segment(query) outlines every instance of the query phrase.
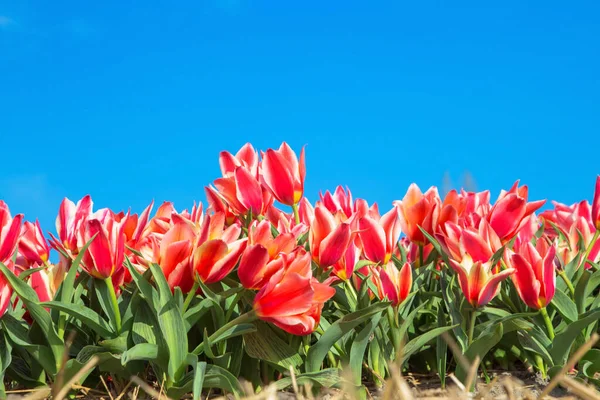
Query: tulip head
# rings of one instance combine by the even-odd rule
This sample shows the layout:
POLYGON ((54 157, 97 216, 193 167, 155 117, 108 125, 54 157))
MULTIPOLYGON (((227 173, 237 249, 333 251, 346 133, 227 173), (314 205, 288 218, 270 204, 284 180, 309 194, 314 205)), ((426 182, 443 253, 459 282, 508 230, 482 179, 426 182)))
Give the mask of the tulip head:
POLYGON ((303 147, 299 161, 296 155, 287 143, 283 142, 278 150, 269 149, 263 154, 263 158, 261 166, 264 182, 278 201, 283 204, 291 206, 299 203, 303 196, 306 171, 305 164, 305 151, 303 147))
POLYGON ((600 175, 598 175, 596 181, 594 196, 592 204, 591 217, 593 223, 596 229, 600 231, 600 175))
POLYGON ((58 235, 58 239, 52 235, 51 245, 57 250, 62 250, 73 256, 77 255, 79 251, 78 238, 78 233, 81 227, 92 213, 93 203, 90 195, 86 195, 75 204, 67 198, 64 198, 60 206, 58 215, 56 219, 56 228, 58 235))
POLYGON ((23 225, 18 247, 20 253, 30 264, 37 263, 41 265, 47 263, 49 256, 50 248, 43 235, 40 225, 38 220, 35 224, 28 221, 26 221, 23 225))
POLYGON ((385 298, 391 302, 395 308, 404 302, 410 293, 412 285, 412 267, 408 262, 404 264, 402 268, 398 269, 393 262, 390 262, 379 269, 376 280, 379 293, 381 298, 385 298))
MULTIPOLYGON (((12 288, 5 277, 4 274, 0 273, 0 319, 4 315, 7 310, 11 300, 12 294, 12 288)), ((15 270, 11 262, 5 262, 6 266, 11 270, 15 270)))
POLYGON ((258 177, 259 171, 259 160, 258 153, 250 143, 246 143, 237 153, 235 156, 226 151, 221 152, 219 156, 219 162, 221 171, 223 177, 229 177, 233 175, 237 167, 242 167, 248 171, 254 178, 258 177))
POLYGON ((318 204, 315 209, 315 216, 310 229, 309 238, 309 244, 313 259, 320 267, 325 269, 331 266, 340 260, 350 244, 353 238, 350 225, 348 223, 337 220, 334 216, 325 206, 318 204))
POLYGON ((21 224, 23 217, 21 213, 12 218, 8 207, 5 202, 0 200, 0 262, 7 263, 13 256, 17 248, 21 231, 21 224))
POLYGON ((417 185, 413 183, 410 186, 403 200, 394 202, 398 209, 401 229, 410 240, 420 245, 424 245, 428 242, 420 228, 421 228, 431 235, 435 233, 436 228, 441 205, 441 201, 436 187, 431 187, 424 195, 417 185))
POLYGON ((365 258, 372 262, 384 265, 390 261, 401 233, 398 210, 396 206, 380 218, 368 215, 358 220, 359 236, 365 258))

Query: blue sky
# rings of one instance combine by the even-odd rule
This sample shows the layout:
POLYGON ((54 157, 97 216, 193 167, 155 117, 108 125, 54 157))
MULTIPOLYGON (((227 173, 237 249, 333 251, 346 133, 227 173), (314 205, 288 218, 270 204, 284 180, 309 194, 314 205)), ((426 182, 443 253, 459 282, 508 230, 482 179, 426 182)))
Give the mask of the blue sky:
POLYGON ((276 147, 285 139, 298 151, 306 143, 308 171, 306 193, 312 201, 319 191, 347 184, 356 196, 379 202, 384 208, 403 196, 411 181, 423 187, 441 185, 447 173, 458 186, 466 170, 472 174, 478 189, 491 189, 494 196, 518 178, 530 186, 531 198, 549 198, 569 203, 592 196, 595 176, 599 173, 600 72, 600 3, 593 1, 569 2, 432 2, 367 1, 297 2, 226 0, 163 2, 104 1, 100 2, 65 1, 54 2, 0 0, 0 132, 3 148, 0 194, 14 212, 24 212, 29 220, 39 217, 45 230, 54 230, 53 222, 63 196, 76 200, 89 192, 98 206, 139 211, 152 200, 174 200, 179 210, 204 197, 203 187, 218 176, 218 152, 224 148, 233 152, 249 140, 258 148, 276 147))

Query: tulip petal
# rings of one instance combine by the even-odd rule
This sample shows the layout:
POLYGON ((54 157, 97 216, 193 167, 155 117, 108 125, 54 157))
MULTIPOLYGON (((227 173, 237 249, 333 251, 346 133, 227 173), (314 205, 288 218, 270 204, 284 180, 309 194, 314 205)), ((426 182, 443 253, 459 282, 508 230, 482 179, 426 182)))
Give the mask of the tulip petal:
POLYGON ((320 243, 319 256, 319 263, 320 267, 325 268, 334 264, 342 257, 349 245, 352 238, 350 224, 342 223, 320 243))
POLYGON ((263 203, 262 189, 258 181, 243 167, 238 167, 235 171, 235 178, 236 196, 240 203, 248 210, 252 210, 253 214, 258 215, 262 213, 263 203))
POLYGON ((248 246, 241 258, 237 272, 243 286, 248 289, 260 289, 258 283, 262 281, 265 266, 269 260, 269 254, 267 250, 264 246, 258 244, 256 245, 248 246))
POLYGON ((359 230, 360 228, 359 236, 362 243, 364 255, 369 260, 375 262, 384 262, 386 255, 386 235, 381 225, 369 217, 366 217, 359 220, 359 230))
POLYGON ((262 166, 263 176, 266 184, 273 193, 277 200, 283 204, 290 205, 294 205, 294 192, 293 177, 287 162, 283 158, 280 154, 269 148, 263 157, 262 166))
POLYGON ((498 293, 500 283, 511 275, 516 271, 511 268, 509 268, 491 276, 491 277, 486 284, 482 289, 479 295, 477 302, 477 306, 480 307, 484 306, 498 293))
POLYGON ((206 283, 207 279, 211 273, 216 262, 228 254, 228 247, 226 243, 219 239, 213 239, 205 242, 196 249, 193 256, 193 270, 199 274, 202 281, 206 283))

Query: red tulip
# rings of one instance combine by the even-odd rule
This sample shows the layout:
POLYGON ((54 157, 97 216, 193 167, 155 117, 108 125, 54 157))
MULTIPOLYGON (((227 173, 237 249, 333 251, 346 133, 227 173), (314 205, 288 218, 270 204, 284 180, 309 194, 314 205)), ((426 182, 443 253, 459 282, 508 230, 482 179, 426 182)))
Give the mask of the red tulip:
POLYGON ((409 295, 412 285, 412 270, 411 266, 407 261, 399 271, 392 261, 379 269, 378 274, 377 284, 380 295, 381 298, 385 298, 392 302, 392 305, 395 307, 401 304, 409 295))
POLYGON ((0 262, 7 263, 13 256, 17 248, 19 240, 19 235, 21 231, 21 224, 23 217, 21 213, 12 218, 8 207, 5 202, 0 200, 0 262))
POLYGON ((353 237, 349 223, 337 221, 333 214, 322 205, 318 205, 315 209, 315 217, 312 224, 309 236, 309 244, 311 251, 313 260, 322 268, 327 268, 334 264, 343 256, 349 245, 353 237))
POLYGON ((299 203, 303 196, 305 175, 306 175, 304 147, 301 152, 299 161, 291 148, 284 142, 278 150, 269 149, 263 154, 262 167, 262 172, 265 184, 270 189, 274 196, 280 203, 291 206, 299 203))
POLYGON ((349 279, 353 276, 356 264, 358 263, 360 257, 361 251, 360 247, 355 244, 352 240, 341 258, 334 264, 333 264, 331 273, 333 274, 343 281, 345 281, 349 279))
POLYGON ((197 241, 197 246, 194 250, 193 259, 193 269, 204 283, 208 284, 220 281, 230 273, 235 267, 246 247, 247 243, 247 238, 239 239, 241 227, 238 223, 225 228, 225 214, 216 214, 211 216, 207 216, 200 231, 197 241))
POLYGON ((523 225, 527 223, 527 218, 531 215, 545 203, 545 200, 531 202, 527 203, 528 195, 528 190, 527 186, 518 187, 518 180, 508 192, 502 191, 498 199, 490 211, 487 218, 491 226, 500 238, 504 244, 513 238, 523 225))
POLYGON ((311 255, 300 249, 294 253, 282 255, 284 268, 273 275, 269 281, 257 294, 254 300, 254 309, 258 317, 265 321, 270 322, 287 332, 296 335, 307 335, 311 333, 318 327, 324 302, 331 298, 336 290, 325 284, 320 283, 312 277, 311 268, 311 255))
POLYGON ((501 281, 507 278, 516 271, 512 268, 506 269, 496 274, 491 273, 491 264, 478 261, 473 261, 467 254, 460 263, 454 260, 450 259, 450 265, 456 272, 458 276, 460 286, 467 300, 475 309, 484 306, 496 296, 500 288, 501 281))
MULTIPOLYGON (((195 242, 196 234, 191 224, 180 218, 164 235, 159 246, 159 256, 157 261, 163 272, 172 291, 176 287, 180 287, 182 292, 186 293, 190 291, 193 286, 194 277, 192 261, 193 251, 193 243, 195 242)), ((154 250, 150 250, 150 257, 155 257, 154 250)), ((158 243, 158 238, 154 237, 151 242, 158 243)), ((156 243, 153 248, 156 249, 156 243)))
POLYGON ((60 206, 59 213, 56 219, 56 227, 58 235, 58 239, 51 234, 51 245, 58 251, 62 250, 74 256, 77 255, 79 250, 78 243, 77 233, 82 225, 92 212, 93 203, 90 195, 86 195, 82 199, 78 201, 77 205, 65 197, 60 206))
POLYGON ((437 227, 438 216, 440 211, 441 203, 436 187, 430 188, 424 195, 417 185, 413 183, 410 186, 405 196, 402 201, 395 201, 394 204, 398 207, 401 229, 410 240, 420 245, 424 245, 428 241, 419 227, 433 236, 437 227))
POLYGON ((265 285, 273 274, 283 268, 283 261, 279 254, 283 253, 286 254, 291 252, 296 246, 296 239, 292 233, 281 233, 274 239, 271 232, 271 225, 269 221, 264 220, 260 222, 255 222, 249 227, 248 241, 248 245, 241 258, 238 270, 238 275, 242 284, 245 288, 259 290, 265 285))
MULTIPOLYGON (((12 289, 5 277, 4 274, 0 273, 0 319, 4 315, 7 310, 11 300, 12 294, 12 289)), ((15 270, 11 262, 4 262, 11 271, 15 270)))
POLYGON ((437 234, 437 237, 444 248, 449 257, 456 261, 461 262, 465 256, 476 262, 480 262, 484 263, 490 260, 494 253, 502 247, 500 240, 487 222, 488 221, 482 220, 477 230, 471 227, 463 228, 456 224, 450 222, 445 225, 446 235, 437 234))
POLYGON ((594 196, 592 206, 591 218, 594 225, 597 230, 600 230, 600 175, 598 175, 596 181, 594 196))
POLYGON ((79 228, 77 235, 79 250, 94 236, 82 259, 82 266, 87 273, 96 278, 105 279, 112 276, 122 265, 124 260, 125 240, 124 230, 125 224, 125 220, 118 221, 119 217, 110 210, 100 210, 89 216, 79 228))
POLYGON ((33 263, 44 264, 48 261, 50 248, 43 235, 40 225, 38 220, 35 224, 27 221, 24 224, 22 229, 18 247, 19 249, 19 253, 25 257, 29 263, 33 263))
POLYGON ((241 167, 249 171, 252 176, 256 178, 258 177, 259 161, 258 154, 249 142, 241 148, 235 156, 226 151, 221 152, 219 156, 219 162, 223 178, 224 177, 229 177, 233 175, 236 168, 241 167))
POLYGON ((507 264, 516 270, 512 278, 518 293, 525 304, 534 309, 539 309, 547 306, 551 301, 554 295, 556 283, 555 264, 556 249, 555 245, 549 246, 546 240, 540 239, 535 246, 530 242, 524 242, 515 251, 507 250, 505 257, 507 264))
POLYGON ((54 297, 55 292, 56 288, 52 286, 54 284, 51 280, 47 269, 44 269, 37 271, 30 275, 28 283, 33 288, 37 295, 40 302, 44 302, 51 301, 54 297))
POLYGON ((360 219, 358 224, 359 228, 359 236, 362 246, 365 258, 371 261, 382 265, 387 264, 390 260, 400 236, 401 232, 397 207, 394 208, 378 219, 367 216, 360 219))
POLYGON ((320 201, 317 205, 321 204, 334 215, 339 214, 343 215, 343 220, 345 221, 349 219, 354 215, 356 210, 355 203, 353 203, 352 194, 348 188, 344 189, 342 186, 338 186, 333 194, 328 191, 324 194, 319 193, 320 201))
POLYGON ((214 184, 218 191, 216 194, 220 196, 229 206, 235 215, 240 216, 246 215, 249 211, 254 215, 264 215, 266 211, 273 201, 272 197, 269 191, 261 185, 257 179, 244 167, 236 167, 230 177, 216 179, 214 184))

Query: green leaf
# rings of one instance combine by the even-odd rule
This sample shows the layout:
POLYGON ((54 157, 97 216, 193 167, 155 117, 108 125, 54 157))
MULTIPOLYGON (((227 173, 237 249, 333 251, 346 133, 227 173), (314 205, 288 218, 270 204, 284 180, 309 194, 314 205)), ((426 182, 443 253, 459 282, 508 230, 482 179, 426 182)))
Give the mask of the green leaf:
POLYGON ((101 307, 104 312, 108 317, 110 322, 110 327, 116 327, 117 325, 116 321, 117 317, 114 309, 112 303, 110 289, 104 280, 100 279, 94 279, 93 285, 101 307))
POLYGON ((50 348, 46 346, 31 343, 29 338, 27 329, 18 321, 13 318, 10 315, 6 314, 0 321, 2 324, 3 329, 7 334, 9 340, 17 347, 25 349, 42 367, 46 372, 52 376, 56 374, 58 370, 54 356, 50 348))
POLYGON ((109 338, 114 336, 114 332, 104 319, 94 311, 80 304, 66 304, 56 301, 50 301, 41 304, 42 306, 60 310, 80 321, 93 330, 99 335, 104 338, 109 338))
POLYGON ((362 383, 362 366, 366 349, 373 333, 379 324, 382 312, 379 312, 372 317, 366 324, 364 327, 353 340, 350 352, 350 361, 349 365, 353 378, 353 383, 358 386, 362 383))
POLYGON ((600 310, 595 310, 581 316, 579 320, 568 325, 563 331, 556 335, 553 341, 552 346, 550 349, 550 355, 551 355, 555 365, 562 365, 566 363, 570 350, 578 335, 589 325, 598 321, 600 317, 600 310))
MULTIPOLYGON (((211 346, 228 339, 236 337, 242 335, 254 332, 256 331, 256 326, 250 323, 243 323, 241 324, 235 325, 223 332, 216 338, 210 342, 211 346)), ((192 354, 199 355, 206 351, 205 345, 209 341, 203 341, 193 350, 192 354)), ((210 349, 207 350, 210 351, 210 349)))
POLYGON ((110 352, 112 353, 121 354, 127 350, 127 339, 130 333, 126 331, 119 336, 115 338, 108 339, 99 341, 99 344, 110 352))
MULTIPOLYGON (((436 344, 437 371, 441 382, 442 389, 446 388, 445 387, 446 376, 447 368, 447 351, 448 345, 442 336, 438 336, 436 344)), ((439 327, 446 327, 446 317, 441 304, 438 308, 438 314, 437 318, 439 327)))
POLYGON ((435 328, 409 341, 404 347, 402 354, 402 362, 408 360, 412 355, 418 351, 430 341, 434 339, 443 333, 453 329, 457 327, 457 324, 452 326, 448 326, 435 328))
MULTIPOLYGON (((485 355, 495 346, 499 343, 503 335, 503 325, 499 322, 494 329, 489 331, 484 335, 481 336, 470 345, 466 351, 465 356, 470 362, 474 362, 475 358, 479 357, 480 362, 484 360, 485 355)), ((465 369, 460 362, 457 366, 455 374, 460 381, 464 383, 469 370, 465 369)))
POLYGON ((204 377, 203 388, 219 388, 238 395, 242 395, 243 391, 238 379, 225 369, 222 368, 215 365, 207 365, 204 377))
POLYGON ((146 343, 140 343, 132 347, 124 352, 121 356, 121 362, 124 367, 130 361, 140 360, 155 361, 158 356, 158 347, 156 344, 146 343))
POLYGON ((206 362, 198 362, 194 371, 193 394, 193 400, 201 400, 202 388, 203 388, 204 380, 206 372, 207 364, 206 362))
POLYGON ((357 326, 379 312, 384 310, 389 304, 389 302, 380 302, 372 305, 366 308, 344 316, 331 325, 320 338, 317 343, 310 347, 307 355, 306 364, 306 370, 309 372, 314 372, 320 369, 322 362, 330 348, 347 333, 351 331, 357 326))
MULTIPOLYGON (((329 388, 335 386, 341 382, 340 370, 336 368, 329 368, 318 371, 301 374, 296 376, 296 380, 298 385, 308 384, 319 387, 325 387, 329 388)), ((292 380, 290 377, 286 377, 277 381, 273 384, 278 390, 282 390, 292 385, 292 380)))
POLYGON ((552 306, 553 305, 563 318, 570 322, 575 322, 578 318, 578 310, 576 305, 566 294, 561 291, 557 290, 551 302, 552 306))
POLYGON ((53 355, 56 366, 56 370, 58 370, 58 364, 62 358, 64 347, 64 342, 58 335, 56 331, 50 315, 44 308, 39 305, 39 300, 35 291, 28 284, 21 280, 9 269, 2 263, 0 263, 0 269, 13 289, 23 302, 30 314, 32 318, 36 321, 48 342, 53 355))
POLYGON ((254 332, 243 334, 246 353, 251 357, 266 361, 280 366, 289 371, 290 366, 295 368, 302 363, 302 359, 295 348, 291 347, 275 333, 269 325, 258 320, 252 324, 247 324, 255 327, 254 332))
POLYGON ((585 311, 585 302, 587 293, 587 289, 588 283, 591 277, 591 273, 587 270, 585 270, 578 281, 575 290, 575 300, 577 307, 577 309, 580 314, 585 311))
POLYGON ((418 313, 427 303, 422 303, 413 310, 411 312, 407 317, 402 323, 399 328, 399 332, 398 333, 401 340, 405 340, 404 339, 409 329, 412 325, 414 319, 418 313))
POLYGON ((533 336, 527 333, 521 332, 517 332, 517 335, 520 345, 526 350, 534 353, 540 355, 549 366, 553 366, 553 361, 551 356, 545 346, 544 346, 533 336))
MULTIPOLYGON (((146 278, 141 274, 137 270, 131 263, 127 257, 125 260, 125 265, 129 271, 136 285, 144 298, 148 304, 152 309, 157 309, 159 301, 158 298, 158 294, 154 288, 146 278)), ((147 276, 147 274, 143 274, 147 276)))

